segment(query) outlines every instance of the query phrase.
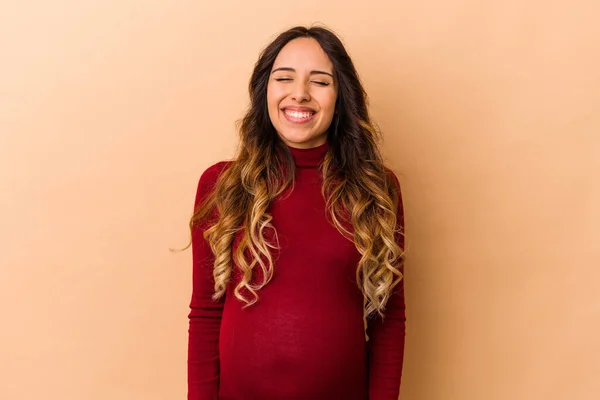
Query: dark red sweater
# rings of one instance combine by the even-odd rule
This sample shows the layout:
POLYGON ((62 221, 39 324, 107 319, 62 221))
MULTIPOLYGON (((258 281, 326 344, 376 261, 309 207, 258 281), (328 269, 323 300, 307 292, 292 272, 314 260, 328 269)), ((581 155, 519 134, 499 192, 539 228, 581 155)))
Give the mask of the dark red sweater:
MULTIPOLYGON (((190 314, 188 360, 188 399, 193 400, 309 400, 398 400, 405 339, 405 310, 403 281, 397 287, 387 306, 385 322, 378 317, 368 322, 369 342, 365 342, 363 319, 363 297, 355 282, 355 273, 359 255, 353 244, 342 236, 326 219, 325 203, 321 193, 321 176, 318 167, 327 149, 327 143, 314 149, 290 149, 298 167, 294 189, 290 195, 274 201, 270 208, 281 249, 277 252, 273 280, 258 292, 259 302, 243 310, 242 303, 233 296, 233 288, 239 277, 230 282, 224 301, 211 301, 213 290, 212 266, 213 256, 199 226, 192 234, 193 262, 193 289, 190 314)), ((211 191, 219 174, 228 164, 221 162, 208 168, 201 176, 196 197, 196 205, 211 191)), ((397 223, 402 224, 403 212, 400 200, 397 223)))

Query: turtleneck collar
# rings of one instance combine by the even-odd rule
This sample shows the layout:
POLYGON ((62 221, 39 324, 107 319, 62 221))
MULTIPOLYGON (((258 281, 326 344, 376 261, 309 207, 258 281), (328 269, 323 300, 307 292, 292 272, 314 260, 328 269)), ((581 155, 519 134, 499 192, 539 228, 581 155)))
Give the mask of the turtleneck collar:
POLYGON ((302 168, 312 168, 319 167, 323 162, 328 149, 328 142, 326 142, 319 146, 312 148, 304 149, 296 148, 289 146, 288 147, 291 153, 295 163, 297 167, 302 168))

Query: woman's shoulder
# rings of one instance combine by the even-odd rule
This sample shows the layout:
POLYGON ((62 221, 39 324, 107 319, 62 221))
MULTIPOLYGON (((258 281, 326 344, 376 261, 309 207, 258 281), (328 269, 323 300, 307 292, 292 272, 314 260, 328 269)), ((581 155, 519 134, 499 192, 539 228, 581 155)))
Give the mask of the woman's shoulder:
POLYGON ((214 184, 222 173, 234 162, 232 161, 220 161, 213 164, 208 167, 201 173, 200 178, 200 183, 210 183, 214 184))
POLYGON ((197 186, 196 203, 197 203, 205 196, 214 189, 217 181, 220 176, 232 163, 232 161, 220 161, 211 165, 204 170, 200 175, 197 186))
POLYGON ((384 166, 384 168, 388 181, 388 183, 393 184, 393 187, 399 192, 401 188, 400 181, 397 174, 388 166, 384 166))

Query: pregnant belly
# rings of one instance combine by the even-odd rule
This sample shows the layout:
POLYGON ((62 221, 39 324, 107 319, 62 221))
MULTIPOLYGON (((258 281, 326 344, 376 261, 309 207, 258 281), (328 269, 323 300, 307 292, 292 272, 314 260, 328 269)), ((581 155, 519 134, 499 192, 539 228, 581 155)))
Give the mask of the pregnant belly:
POLYGON ((297 306, 285 308, 285 303, 273 304, 263 302, 245 310, 226 302, 221 328, 220 341, 220 386, 222 399, 242 400, 259 399, 330 399, 334 398, 353 399, 364 399, 366 395, 366 358, 362 316, 362 309, 323 307, 319 309, 305 309, 297 306))

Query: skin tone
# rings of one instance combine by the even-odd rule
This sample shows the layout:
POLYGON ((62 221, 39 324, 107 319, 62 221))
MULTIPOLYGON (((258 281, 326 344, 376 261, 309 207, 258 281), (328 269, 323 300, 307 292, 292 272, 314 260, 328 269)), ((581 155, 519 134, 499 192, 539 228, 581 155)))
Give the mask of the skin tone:
POLYGON ((309 38, 299 38, 291 41, 284 46, 275 60, 267 88, 267 96, 268 110, 271 121, 283 142, 291 147, 307 149, 317 147, 325 143, 327 139, 327 131, 333 119, 338 92, 337 85, 333 75, 333 66, 326 54, 315 39, 309 38))

